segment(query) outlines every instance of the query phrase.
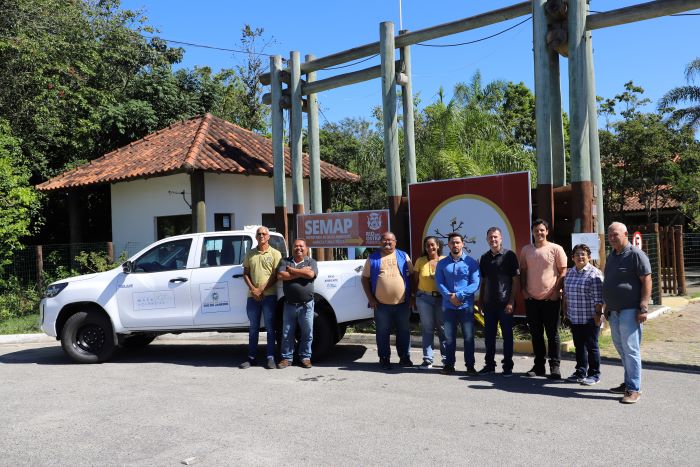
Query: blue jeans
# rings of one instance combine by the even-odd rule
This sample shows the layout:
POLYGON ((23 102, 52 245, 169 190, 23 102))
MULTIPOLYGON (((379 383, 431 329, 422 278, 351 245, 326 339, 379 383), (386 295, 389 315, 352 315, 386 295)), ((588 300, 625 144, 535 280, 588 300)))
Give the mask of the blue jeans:
POLYGON ((496 351, 496 340, 498 323, 500 322, 501 326, 503 342, 503 358, 502 362, 504 370, 512 370, 513 366, 513 315, 505 313, 505 305, 492 305, 484 304, 485 331, 485 345, 486 349, 485 358, 485 366, 492 368, 496 367, 495 355, 496 351))
POLYGON ((395 305, 377 304, 374 314, 376 327, 376 341, 378 349, 378 356, 382 359, 389 359, 391 354, 390 343, 390 337, 392 325, 396 327, 396 348, 399 358, 409 357, 410 353, 410 311, 408 302, 395 305))
POLYGON ((440 351, 444 361, 446 353, 445 346, 445 337, 443 321, 443 315, 441 303, 443 301, 441 296, 434 297, 429 293, 418 291, 416 295, 416 306, 420 317, 422 336, 423 359, 433 362, 433 354, 434 336, 436 331, 440 344, 440 351))
POLYGON ((474 350, 474 321, 473 308, 459 310, 453 309, 443 309, 444 328, 446 339, 446 354, 445 365, 455 366, 456 337, 457 323, 461 326, 464 342, 464 353, 465 365, 468 367, 473 367, 475 363, 474 350))
POLYGON ((311 358, 311 350, 313 335, 314 300, 310 300, 307 304, 284 304, 283 319, 281 358, 292 361, 295 345, 296 325, 298 321, 300 327, 299 356, 302 360, 311 358))
POLYGON ((624 309, 619 311, 611 311, 609 315, 609 321, 613 343, 620 356, 624 370, 624 382, 627 390, 635 391, 639 392, 641 387, 641 369, 642 369, 640 348, 642 336, 642 325, 637 322, 637 309, 624 309))
POLYGON ((583 376, 596 377, 600 377, 600 355, 598 343, 600 329, 593 321, 586 324, 572 324, 571 329, 575 348, 576 358, 576 372, 583 376))
POLYGON ((249 335, 249 358, 254 360, 256 358, 260 328, 261 315, 264 315, 267 337, 267 343, 266 350, 268 358, 274 358, 275 352, 275 315, 277 299, 276 295, 264 296, 262 301, 256 301, 253 297, 248 297, 246 307, 247 315, 250 322, 249 335))

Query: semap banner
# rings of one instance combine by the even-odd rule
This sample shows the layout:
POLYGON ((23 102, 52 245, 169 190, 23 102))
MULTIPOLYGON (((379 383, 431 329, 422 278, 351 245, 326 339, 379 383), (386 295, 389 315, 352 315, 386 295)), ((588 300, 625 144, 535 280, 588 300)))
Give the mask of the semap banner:
POLYGON ((331 213, 305 214, 297 216, 297 231, 301 237, 305 239, 308 247, 315 248, 323 247, 328 248, 380 247, 381 234, 390 229, 389 222, 389 210, 372 210, 370 211, 358 211, 331 213))

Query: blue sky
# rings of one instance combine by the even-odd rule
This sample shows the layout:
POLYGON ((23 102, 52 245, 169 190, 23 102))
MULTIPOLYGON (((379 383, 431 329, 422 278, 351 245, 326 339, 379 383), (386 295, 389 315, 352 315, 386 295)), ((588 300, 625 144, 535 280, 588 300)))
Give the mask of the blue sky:
MULTIPOLYGON (((349 2, 311 0, 295 2, 273 0, 265 2, 222 0, 126 0, 121 3, 124 8, 143 9, 151 24, 159 29, 162 38, 232 49, 239 48, 240 30, 244 24, 264 28, 266 39, 274 39, 265 52, 288 58, 291 50, 320 57, 379 40, 379 22, 392 20, 399 31, 399 0, 356 0, 349 2)), ((611 97, 623 91, 624 83, 631 80, 646 90, 645 95, 655 103, 668 89, 685 84, 684 67, 700 54, 700 16, 678 16, 660 18, 593 31, 594 62, 597 95, 611 97)), ((478 69, 485 83, 497 79, 524 83, 533 90, 532 22, 529 21, 501 35, 472 45, 441 48, 412 46, 413 88, 424 105, 435 101, 440 87, 444 87, 448 99, 456 82, 468 82, 478 69)), ((517 0, 504 1, 402 0, 402 21, 404 29, 417 30, 515 4, 517 0)), ((324 92, 318 96, 322 111, 321 122, 338 121, 346 117, 370 117, 372 107, 381 104, 380 80, 367 82, 324 92)), ((184 46, 185 52, 183 67, 209 66, 216 71, 243 63, 243 55, 184 46)), ((524 17, 429 42, 443 44, 466 42, 485 37, 514 25, 527 17, 524 17)), ((627 0, 615 1, 591 0, 591 11, 604 11, 644 2, 627 0)), ((343 70, 319 72, 318 79, 379 64, 379 57, 343 70)), ((563 104, 568 112, 567 59, 561 58, 563 104)))

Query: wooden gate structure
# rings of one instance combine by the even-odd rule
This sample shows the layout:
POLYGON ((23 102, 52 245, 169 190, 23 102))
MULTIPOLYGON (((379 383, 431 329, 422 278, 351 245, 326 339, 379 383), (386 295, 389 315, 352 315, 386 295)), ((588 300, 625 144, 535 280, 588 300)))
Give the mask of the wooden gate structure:
POLYGON ((637 231, 643 234, 647 240, 647 245, 643 244, 643 249, 652 261, 652 276, 659 293, 675 295, 685 295, 687 292, 685 276, 684 239, 682 225, 662 226, 656 223, 645 225, 628 227, 630 233, 637 231))
POLYGON ((396 87, 401 85, 404 130, 405 176, 406 185, 416 182, 412 81, 410 45, 455 34, 531 14, 533 19, 533 36, 535 96, 536 101, 537 215, 555 225, 553 189, 566 185, 566 174, 559 69, 559 55, 568 56, 571 188, 570 216, 573 232, 594 232, 604 234, 602 187, 591 34, 594 30, 664 16, 700 8, 700 0, 658 0, 590 15, 587 0, 530 0, 474 16, 414 31, 400 31, 395 37, 393 22, 384 22, 379 25, 379 41, 319 58, 309 55, 302 64, 298 50, 290 52, 288 69, 282 69, 281 55, 270 57, 270 73, 262 74, 259 81, 272 89, 262 100, 271 105, 272 141, 274 160, 276 230, 288 237, 283 148, 283 109, 289 109, 289 131, 294 215, 303 213, 302 130, 303 111, 308 113, 308 142, 310 158, 310 211, 321 212, 320 151, 318 132, 318 113, 316 93, 381 77, 385 161, 387 173, 387 190, 391 221, 400 245, 408 245, 408 226, 400 170, 396 87), (317 71, 374 55, 380 55, 381 65, 316 81, 317 71), (398 61, 395 57, 396 47, 401 53, 398 61))

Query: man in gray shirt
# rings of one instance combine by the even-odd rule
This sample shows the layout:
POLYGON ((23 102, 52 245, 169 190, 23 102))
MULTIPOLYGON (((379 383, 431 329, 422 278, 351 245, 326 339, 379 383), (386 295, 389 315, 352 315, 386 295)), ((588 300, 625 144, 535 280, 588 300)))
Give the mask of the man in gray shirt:
POLYGON ((608 239, 612 250, 606 261, 604 275, 603 292, 605 315, 609 322, 614 345, 621 358, 624 371, 624 382, 619 386, 611 389, 612 392, 624 394, 621 403, 634 404, 641 398, 641 359, 640 348, 642 333, 642 323, 646 321, 652 286, 650 262, 645 253, 629 243, 626 225, 615 221, 608 227, 608 239))
POLYGON ((292 365, 295 342, 296 323, 299 323, 301 334, 299 342, 299 355, 302 367, 311 368, 311 351, 313 336, 314 301, 314 288, 313 283, 318 274, 317 264, 315 260, 307 256, 307 247, 304 239, 295 239, 293 246, 293 256, 280 261, 277 271, 277 279, 283 282, 284 302, 281 359, 277 366, 280 370, 292 365))

